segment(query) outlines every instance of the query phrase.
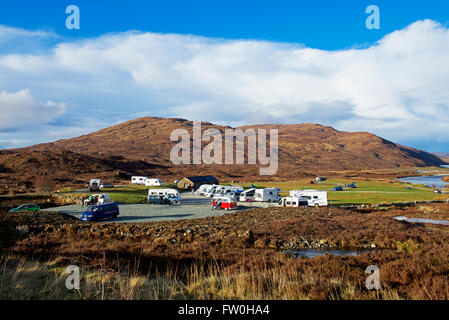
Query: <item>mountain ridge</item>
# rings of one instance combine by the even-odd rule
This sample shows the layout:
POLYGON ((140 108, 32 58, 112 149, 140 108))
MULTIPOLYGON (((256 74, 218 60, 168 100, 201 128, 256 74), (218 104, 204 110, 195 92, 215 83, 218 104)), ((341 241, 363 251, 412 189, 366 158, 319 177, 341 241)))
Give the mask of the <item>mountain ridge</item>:
MULTIPOLYGON (((31 181, 41 174, 51 175, 62 184, 81 180, 86 181, 90 177, 99 176, 111 180, 124 179, 132 175, 160 176, 166 178, 181 178, 186 175, 194 175, 211 174, 225 179, 254 180, 264 178, 257 175, 259 165, 173 165, 170 161, 170 150, 177 142, 170 142, 170 133, 176 129, 185 129, 192 135, 193 122, 183 118, 144 117, 131 120, 81 136, 16 149, 0 150, 0 186, 9 180, 19 181, 24 180, 31 181)), ((302 124, 269 124, 249 125, 238 127, 243 130, 252 129, 279 129, 279 168, 277 174, 272 178, 291 179, 321 172, 349 170, 386 169, 431 166, 445 164, 442 159, 425 151, 400 145, 367 132, 353 132, 339 131, 332 127, 309 123, 302 124)), ((222 132, 233 127, 219 125, 208 122, 201 122, 202 131, 213 128, 222 132)))

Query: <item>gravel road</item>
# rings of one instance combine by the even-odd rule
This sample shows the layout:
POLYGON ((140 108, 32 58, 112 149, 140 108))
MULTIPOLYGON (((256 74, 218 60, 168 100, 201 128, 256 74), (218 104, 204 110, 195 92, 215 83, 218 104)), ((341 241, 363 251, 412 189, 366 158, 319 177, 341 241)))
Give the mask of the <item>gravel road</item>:
MULTIPOLYGON (((183 200, 179 206, 159 205, 135 204, 120 204, 120 216, 116 219, 105 220, 104 222, 123 222, 130 223, 173 220, 184 219, 191 219, 204 218, 214 216, 220 216, 226 214, 230 214, 257 207, 277 206, 276 204, 254 203, 250 206, 246 203, 239 203, 238 210, 234 211, 216 210, 211 210, 210 199, 190 194, 182 194, 183 200)), ((58 212, 80 218, 81 214, 86 208, 79 205, 68 205, 47 209, 46 211, 58 212)))

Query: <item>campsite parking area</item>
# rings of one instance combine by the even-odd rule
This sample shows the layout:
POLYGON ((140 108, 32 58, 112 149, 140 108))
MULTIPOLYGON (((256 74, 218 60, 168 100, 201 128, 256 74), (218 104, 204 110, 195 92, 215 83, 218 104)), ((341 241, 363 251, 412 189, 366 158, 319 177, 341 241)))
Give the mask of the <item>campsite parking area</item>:
MULTIPOLYGON (((248 204, 240 204, 237 210, 233 211, 217 210, 211 210, 210 198, 202 197, 188 193, 182 194, 183 199, 180 205, 176 206, 164 205, 132 204, 120 204, 120 216, 116 219, 106 220, 103 222, 118 222, 129 223, 144 222, 161 221, 185 219, 193 219, 224 215, 225 214, 232 213, 257 207, 278 206, 275 204, 264 204, 260 203, 249 206, 248 204)), ((87 208, 77 204, 46 209, 46 211, 58 212, 80 218, 82 212, 87 208)))

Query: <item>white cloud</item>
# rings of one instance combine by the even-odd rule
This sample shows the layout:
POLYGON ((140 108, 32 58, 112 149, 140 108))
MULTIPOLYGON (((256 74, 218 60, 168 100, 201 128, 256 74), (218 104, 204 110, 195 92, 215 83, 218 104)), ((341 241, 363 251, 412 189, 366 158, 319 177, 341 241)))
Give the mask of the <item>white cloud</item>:
MULTIPOLYGON (((214 39, 185 35, 132 32, 109 34, 93 39, 59 43, 44 53, 8 52, 0 55, 0 90, 17 91, 24 87, 29 88, 42 100, 66 101, 78 106, 77 110, 68 112, 73 118, 74 112, 80 117, 92 109, 99 108, 109 110, 113 113, 137 114, 142 113, 163 116, 179 116, 235 125, 259 122, 319 122, 345 130, 371 131, 394 141, 432 140, 435 135, 449 146, 449 135, 441 136, 441 132, 448 132, 449 114, 449 29, 431 20, 423 20, 388 35, 368 48, 333 51, 317 50, 299 45, 260 41, 214 39)), ((107 120, 107 115, 102 121, 112 123, 118 119, 107 120)))
POLYGON ((19 37, 22 42, 25 39, 38 38, 42 38, 57 37, 57 35, 52 32, 48 31, 41 30, 35 31, 31 31, 23 29, 10 27, 4 25, 0 25, 0 42, 11 42, 12 40, 19 39, 19 37))
POLYGON ((44 125, 63 115, 65 111, 65 105, 62 103, 56 103, 51 101, 43 102, 36 102, 29 89, 24 89, 19 91, 10 93, 6 91, 0 92, 0 111, 1 115, 0 122, 0 130, 9 129, 18 129, 32 125, 44 125))

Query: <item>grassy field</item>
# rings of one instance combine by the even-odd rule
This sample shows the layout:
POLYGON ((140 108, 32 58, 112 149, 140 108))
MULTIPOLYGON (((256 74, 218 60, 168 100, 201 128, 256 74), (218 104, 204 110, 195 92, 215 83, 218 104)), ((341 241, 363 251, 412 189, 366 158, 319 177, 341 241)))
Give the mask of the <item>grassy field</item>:
MULTIPOLYGON (((433 189, 422 185, 414 185, 393 180, 369 180, 356 178, 351 180, 335 179, 330 179, 324 182, 312 184, 308 184, 309 179, 282 182, 276 181, 259 182, 254 185, 259 188, 270 187, 279 187, 282 191, 281 196, 287 196, 290 190, 313 189, 328 191, 328 198, 330 202, 334 204, 357 203, 366 203, 368 204, 419 201, 438 200, 444 200, 449 199, 449 194, 434 194, 433 189), (333 191, 333 187, 352 183, 356 183, 357 188, 346 188, 342 191, 333 191)), ((136 185, 127 185, 106 189, 102 189, 101 192, 109 193, 112 201, 123 203, 141 203, 145 201, 149 187, 136 185)), ((238 183, 247 190, 253 184, 249 182, 238 183)), ((166 184, 163 188, 176 188, 176 184, 166 184)))
MULTIPOLYGON (((302 180, 283 182, 263 182, 256 184, 256 187, 277 187, 284 191, 280 194, 284 196, 288 195, 290 190, 313 189, 328 191, 328 200, 335 204, 350 203, 382 203, 403 202, 416 201, 439 200, 445 200, 449 198, 449 194, 435 194, 431 188, 421 185, 413 185, 392 180, 367 180, 355 179, 351 180, 331 179, 323 182, 312 184, 308 184, 309 179, 302 179, 302 180), (357 187, 353 189, 344 187, 344 191, 333 191, 334 186, 343 186, 352 182, 356 183, 357 187), (406 190, 411 187, 413 190, 406 190)), ((244 183, 242 186, 246 188, 250 187, 251 183, 244 183)))

